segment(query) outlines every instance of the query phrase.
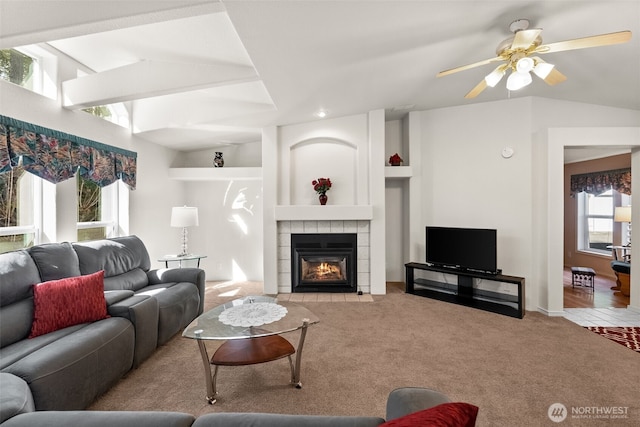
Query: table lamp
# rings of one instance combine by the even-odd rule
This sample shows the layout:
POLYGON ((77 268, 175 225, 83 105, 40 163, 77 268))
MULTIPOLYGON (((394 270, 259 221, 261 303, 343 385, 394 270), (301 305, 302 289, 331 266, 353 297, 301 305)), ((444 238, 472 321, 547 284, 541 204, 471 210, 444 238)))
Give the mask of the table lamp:
POLYGON ((171 217, 171 227, 182 227, 182 252, 177 256, 184 256, 188 255, 187 250, 187 228, 193 226, 198 226, 198 211, 197 207, 192 207, 185 206, 181 207, 173 207, 171 217))
POLYGON ((614 222, 628 222, 629 224, 627 230, 627 246, 631 246, 631 219, 632 210, 631 206, 621 206, 619 207, 615 207, 614 218, 614 222))

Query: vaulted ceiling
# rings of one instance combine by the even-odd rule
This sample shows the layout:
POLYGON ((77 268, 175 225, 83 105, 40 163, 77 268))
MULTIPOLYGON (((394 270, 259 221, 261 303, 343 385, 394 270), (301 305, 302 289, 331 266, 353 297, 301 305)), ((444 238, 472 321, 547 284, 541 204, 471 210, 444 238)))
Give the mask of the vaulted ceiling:
POLYGON ((316 1, 92 0, 0 0, 0 49, 46 42, 96 73, 63 82, 63 107, 73 109, 126 101, 133 119, 133 131, 140 137, 174 149, 188 151, 223 145, 259 141, 262 127, 320 120, 315 114, 322 109, 331 118, 385 108, 388 118, 398 118, 412 110, 423 110, 527 96, 536 96, 640 110, 640 1, 559 1, 466 1, 462 0, 386 1, 316 1), (497 44, 511 35, 509 23, 520 18, 530 19, 531 27, 542 28, 543 44, 623 30, 632 30, 632 40, 624 44, 546 54, 543 59, 554 64, 569 79, 553 87, 538 79, 518 92, 507 92, 503 81, 470 101, 463 96, 496 66, 486 65, 437 79, 438 71, 494 57, 497 44))

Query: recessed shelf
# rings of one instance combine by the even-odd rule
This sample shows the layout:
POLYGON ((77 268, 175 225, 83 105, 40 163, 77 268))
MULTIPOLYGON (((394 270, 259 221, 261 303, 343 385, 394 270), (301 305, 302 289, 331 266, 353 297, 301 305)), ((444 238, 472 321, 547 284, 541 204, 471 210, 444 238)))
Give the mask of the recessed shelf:
POLYGON ((388 178, 392 179, 396 178, 409 178, 413 176, 413 171, 411 166, 386 166, 385 169, 385 178, 388 178))
POLYGON ((262 180, 262 167, 225 167, 221 168, 209 167, 202 167, 200 168, 169 168, 169 179, 188 181, 203 181, 226 180, 262 180))

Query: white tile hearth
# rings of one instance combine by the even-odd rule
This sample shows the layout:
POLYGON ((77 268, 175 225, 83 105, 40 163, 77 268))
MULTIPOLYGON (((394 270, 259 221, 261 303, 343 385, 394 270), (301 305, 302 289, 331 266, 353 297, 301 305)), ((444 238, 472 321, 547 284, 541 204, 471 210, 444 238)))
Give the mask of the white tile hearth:
POLYGON ((277 294, 278 301, 301 302, 373 302, 373 296, 369 294, 358 295, 357 293, 286 293, 282 294, 277 294))
MULTIPOLYGON (((291 234, 330 233, 357 233, 357 289, 365 294, 370 294, 370 221, 366 220, 293 220, 289 221, 278 221, 277 232, 278 252, 278 294, 291 294, 291 234)), ((354 293, 350 295, 358 296, 354 293)))

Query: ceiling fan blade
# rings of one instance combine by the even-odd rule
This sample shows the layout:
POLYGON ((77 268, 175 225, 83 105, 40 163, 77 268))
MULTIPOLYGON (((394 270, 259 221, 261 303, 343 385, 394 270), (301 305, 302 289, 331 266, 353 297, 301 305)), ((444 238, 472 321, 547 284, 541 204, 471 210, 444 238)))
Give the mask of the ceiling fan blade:
POLYGON ((542 45, 535 49, 535 53, 551 53, 579 49, 617 44, 626 42, 630 40, 632 35, 631 31, 621 31, 618 32, 592 36, 553 43, 542 45))
POLYGON ((536 62, 533 72, 548 84, 551 85, 555 85, 564 81, 568 78, 565 75, 558 71, 554 65, 547 63, 539 57, 535 56, 531 58, 536 62))
POLYGON ((547 77, 543 79, 546 83, 553 86, 566 80, 567 78, 565 75, 560 72, 554 67, 550 72, 547 77))
POLYGON ((519 49, 528 49, 534 42, 539 36, 543 29, 531 29, 527 30, 516 31, 511 47, 514 50, 519 49))
POLYGON ((493 57, 495 58, 488 59, 474 63, 439 72, 435 77, 441 77, 452 74, 458 72, 466 70, 498 61, 502 61, 503 59, 499 57, 493 57))
POLYGON ((482 79, 474 88, 465 95, 465 98, 470 99, 474 98, 482 92, 487 86, 485 79, 482 79))

